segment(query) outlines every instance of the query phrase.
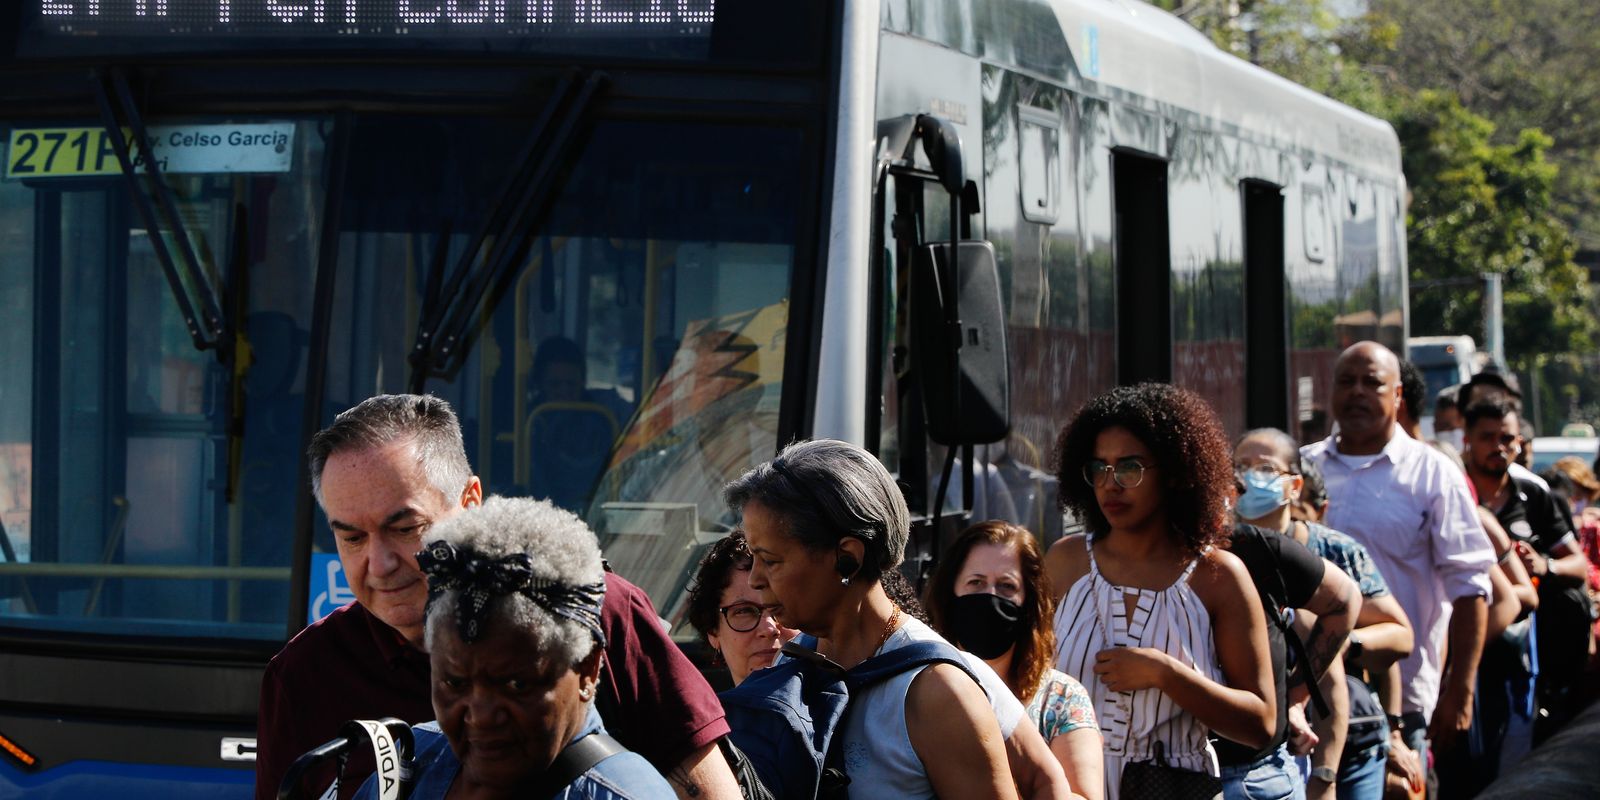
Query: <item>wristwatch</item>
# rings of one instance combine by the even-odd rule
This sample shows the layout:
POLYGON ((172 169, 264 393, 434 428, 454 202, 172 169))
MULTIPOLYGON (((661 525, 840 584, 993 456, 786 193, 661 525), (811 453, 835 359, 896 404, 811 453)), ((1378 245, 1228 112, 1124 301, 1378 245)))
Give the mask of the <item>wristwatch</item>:
POLYGON ((1332 785, 1337 784, 1337 773, 1333 768, 1325 766, 1313 768, 1310 772, 1310 779, 1316 780, 1320 780, 1327 784, 1332 785))

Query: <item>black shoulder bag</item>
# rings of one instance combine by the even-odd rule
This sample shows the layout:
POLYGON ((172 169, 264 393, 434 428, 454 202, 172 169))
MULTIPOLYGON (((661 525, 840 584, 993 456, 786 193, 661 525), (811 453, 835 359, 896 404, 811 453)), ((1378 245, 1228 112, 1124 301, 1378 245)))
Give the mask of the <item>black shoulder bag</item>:
POLYGON ((533 797, 540 799, 553 797, 594 766, 613 755, 629 751, 609 735, 597 731, 582 737, 565 747, 547 769, 533 797))

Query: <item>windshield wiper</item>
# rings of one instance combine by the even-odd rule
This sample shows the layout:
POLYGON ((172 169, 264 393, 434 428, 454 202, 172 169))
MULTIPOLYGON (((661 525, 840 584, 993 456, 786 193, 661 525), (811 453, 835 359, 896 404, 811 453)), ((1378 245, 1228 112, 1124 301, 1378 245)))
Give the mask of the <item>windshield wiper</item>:
POLYGON ((163 178, 160 167, 151 150, 149 133, 135 103, 126 75, 122 68, 96 69, 95 80, 96 98, 106 130, 124 176, 129 182, 138 212, 144 223, 152 249, 161 266, 195 347, 199 350, 218 349, 218 358, 226 363, 232 356, 231 343, 227 341, 225 325, 214 291, 200 266, 171 190, 163 178), (164 231, 169 232, 183 261, 183 276, 163 236, 164 231), (137 164, 130 142, 122 135, 125 124, 139 147, 137 164))
POLYGON ((513 268, 539 230, 540 219, 560 186, 557 177, 597 94, 605 88, 609 77, 603 72, 592 72, 580 82, 580 72, 573 70, 564 75, 515 159, 513 168, 485 218, 437 296, 428 298, 409 360, 412 366, 410 391, 421 394, 430 376, 451 379, 464 363, 479 327, 472 325, 488 295, 489 301, 482 314, 490 314, 512 275, 513 268), (473 269, 492 236, 493 240, 478 269, 473 269))

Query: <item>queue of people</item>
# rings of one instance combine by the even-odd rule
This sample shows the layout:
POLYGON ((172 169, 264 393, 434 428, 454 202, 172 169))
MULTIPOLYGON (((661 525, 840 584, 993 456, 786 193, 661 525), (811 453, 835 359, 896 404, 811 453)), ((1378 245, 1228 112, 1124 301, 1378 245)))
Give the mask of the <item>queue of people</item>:
MULTIPOLYGON (((736 685, 720 698, 668 638, 647 596, 604 564, 595 536, 578 517, 544 500, 484 497, 448 404, 428 396, 376 396, 345 412, 312 440, 310 472, 357 600, 293 637, 262 679, 256 797, 274 798, 289 762, 335 735, 345 720, 396 716, 416 725, 413 797, 706 798, 774 797, 1301 798, 1470 797, 1556 729, 1578 707, 1593 634, 1588 590, 1600 589, 1600 571, 1584 553, 1600 550, 1600 481, 1579 462, 1541 484, 1512 470, 1522 427, 1513 385, 1464 385, 1448 397, 1460 435, 1425 444, 1403 422, 1423 398, 1393 352, 1368 341, 1343 352, 1333 369, 1333 435, 1303 444, 1272 428, 1229 441, 1213 408, 1195 393, 1162 383, 1120 387, 1091 400, 1062 428, 1055 456, 1061 507, 1085 528, 1042 549, 1039 533, 1000 519, 975 523, 954 541, 919 599, 899 574, 912 519, 894 476, 862 448, 832 440, 798 441, 728 485, 724 496, 742 527, 709 547, 690 586, 687 616, 736 685)), ((333 765, 306 780, 324 797, 389 797, 358 749, 338 786, 333 765)))

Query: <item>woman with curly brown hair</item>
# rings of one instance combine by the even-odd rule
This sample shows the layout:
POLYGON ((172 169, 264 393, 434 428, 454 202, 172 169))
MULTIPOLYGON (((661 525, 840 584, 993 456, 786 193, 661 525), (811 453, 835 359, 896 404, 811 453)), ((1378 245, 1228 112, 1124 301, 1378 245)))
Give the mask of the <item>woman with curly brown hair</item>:
POLYGON ((1235 494, 1230 445, 1212 408, 1195 393, 1168 385, 1147 383, 1112 390, 1091 400, 1063 431, 1057 444, 1061 505, 1086 523, 1089 534, 1065 537, 1050 548, 1045 564, 1054 585, 1066 590, 1055 615, 1056 667, 1081 681, 1090 693, 1105 739, 1107 797, 1116 800, 1123 791, 1125 767, 1142 761, 1219 776, 1218 758, 1208 738, 1210 731, 1246 746, 1262 747, 1274 736, 1276 709, 1264 611, 1244 564, 1224 549, 1233 526, 1228 501, 1235 494))
POLYGON ((1065 771, 1073 790, 1091 800, 1102 799, 1104 786, 1101 735, 1086 690, 1077 680, 1052 668, 1055 641, 1052 621, 1056 601, 1044 569, 1043 556, 1033 535, 1024 527, 994 519, 968 527, 946 553, 927 590, 926 603, 935 629, 956 645, 981 658, 1000 675, 1014 695, 1026 706, 1026 718, 1036 726, 1065 771))
POLYGON ((740 684, 753 671, 771 666, 776 659, 784 642, 797 635, 798 631, 781 626, 774 617, 772 608, 762 604, 759 593, 749 588, 748 579, 753 559, 743 533, 736 531, 713 544, 701 561, 694 582, 689 588, 688 619, 715 653, 716 659, 725 663, 734 685, 740 684))

